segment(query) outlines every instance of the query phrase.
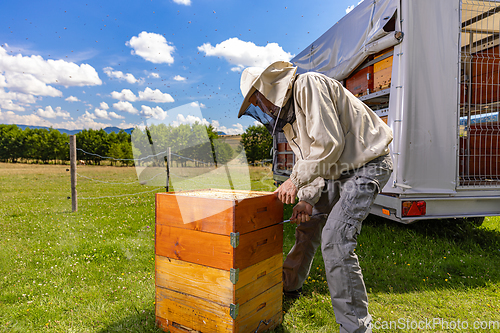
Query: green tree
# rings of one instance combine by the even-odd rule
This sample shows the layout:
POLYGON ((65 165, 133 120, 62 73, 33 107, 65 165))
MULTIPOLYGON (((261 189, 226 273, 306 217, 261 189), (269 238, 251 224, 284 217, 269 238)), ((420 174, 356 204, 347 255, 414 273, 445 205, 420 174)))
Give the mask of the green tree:
POLYGON ((247 159, 249 163, 255 163, 255 161, 264 160, 270 158, 270 153, 272 148, 273 140, 271 135, 267 129, 263 126, 252 126, 248 127, 246 131, 242 135, 241 139, 241 143, 245 151, 247 159))
POLYGON ((23 157, 25 138, 24 132, 15 125, 0 125, 0 160, 6 162, 17 162, 17 160, 23 157))
POLYGON ((85 129, 80 132, 76 134, 76 138, 77 148, 84 150, 82 151, 77 151, 77 158, 83 160, 90 161, 99 166, 102 159, 101 155, 102 157, 106 156, 109 150, 109 143, 107 139, 108 134, 102 129, 98 130, 89 129, 85 129), (83 151, 87 152, 91 154, 83 153, 83 151))

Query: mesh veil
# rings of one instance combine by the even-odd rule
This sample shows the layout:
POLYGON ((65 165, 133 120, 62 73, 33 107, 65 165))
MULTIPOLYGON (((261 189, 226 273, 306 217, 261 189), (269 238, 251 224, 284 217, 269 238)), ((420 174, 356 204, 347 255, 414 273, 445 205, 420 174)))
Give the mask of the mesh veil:
POLYGON ((277 132, 283 132, 283 127, 288 123, 292 124, 295 120, 295 113, 291 97, 289 100, 279 113, 279 119, 263 111, 260 107, 250 104, 243 115, 250 116, 264 125, 271 135, 273 135, 277 132))

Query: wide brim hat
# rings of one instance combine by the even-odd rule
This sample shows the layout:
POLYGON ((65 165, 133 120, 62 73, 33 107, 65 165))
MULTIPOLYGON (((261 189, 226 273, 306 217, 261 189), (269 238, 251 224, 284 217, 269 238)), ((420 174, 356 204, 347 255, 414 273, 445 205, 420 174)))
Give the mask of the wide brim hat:
POLYGON ((281 107, 285 104, 288 90, 292 87, 294 77, 297 69, 292 63, 285 61, 278 61, 273 63, 265 69, 257 67, 249 67, 244 70, 241 76, 240 87, 244 100, 241 106, 238 115, 238 119, 242 116, 250 105, 249 99, 256 90, 263 94, 270 102, 279 107, 281 107))

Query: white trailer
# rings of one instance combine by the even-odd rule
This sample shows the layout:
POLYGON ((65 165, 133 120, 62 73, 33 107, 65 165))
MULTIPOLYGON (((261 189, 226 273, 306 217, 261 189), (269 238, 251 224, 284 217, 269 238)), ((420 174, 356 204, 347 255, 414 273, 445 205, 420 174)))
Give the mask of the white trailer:
MULTIPOLYGON (((316 71, 339 80, 386 121, 393 131, 394 139, 390 147, 394 168, 392 176, 373 206, 371 213, 408 224, 421 219, 450 218, 480 218, 500 215, 500 125, 498 117, 500 106, 500 1, 459 0, 365 0, 291 61, 298 66, 298 73, 316 71)), ((275 139, 275 151, 273 168, 275 180, 280 183, 288 177, 295 158, 285 143, 284 136, 278 135, 275 139)))

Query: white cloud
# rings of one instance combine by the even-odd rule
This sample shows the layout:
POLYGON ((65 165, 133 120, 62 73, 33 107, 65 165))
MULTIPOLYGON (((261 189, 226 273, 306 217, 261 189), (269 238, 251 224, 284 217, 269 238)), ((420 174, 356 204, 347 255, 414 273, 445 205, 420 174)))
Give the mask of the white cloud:
POLYGON ((214 47, 210 43, 206 43, 198 47, 199 51, 204 52, 206 56, 212 56, 223 57, 231 64, 236 66, 231 69, 235 71, 240 71, 245 67, 251 66, 266 67, 275 61, 282 60, 287 61, 291 59, 293 55, 285 51, 276 43, 269 43, 265 46, 258 46, 251 42, 247 42, 240 40, 237 38, 231 38, 224 41, 214 47))
POLYGON ((254 121, 253 126, 263 126, 263 124, 262 123, 258 121, 254 121))
MULTIPOLYGON (((347 14, 352 11, 355 7, 355 5, 350 5, 352 6, 348 6, 346 10, 346 14, 347 14)), ((360 0, 357 4, 357 5, 361 4, 364 0, 360 0)))
POLYGON ((229 128, 225 126, 220 126, 219 122, 216 120, 212 120, 212 125, 214 128, 216 132, 223 132, 229 135, 235 135, 243 133, 244 131, 243 125, 239 123, 233 124, 231 128, 229 128))
POLYGON ((28 56, 24 56, 20 54, 14 55, 9 55, 4 47, 0 47, 0 72, 5 72, 6 76, 6 87, 10 89, 12 84, 19 92, 28 93, 34 91, 41 94, 46 93, 50 93, 46 96, 52 96, 57 90, 53 88, 40 89, 41 85, 54 84, 65 86, 74 86, 101 85, 102 83, 97 73, 93 67, 87 64, 78 65, 74 63, 61 60, 46 60, 41 57, 36 55, 28 56), (25 82, 29 84, 23 87, 15 83, 25 82), (35 87, 30 86, 34 83, 35 87))
POLYGON ((191 125, 195 123, 203 124, 204 125, 209 126, 210 124, 205 118, 201 119, 201 118, 195 116, 189 115, 186 118, 183 114, 178 114, 176 120, 176 121, 171 122, 174 127, 178 126, 182 124, 187 124, 191 125))
POLYGON ((135 36, 125 43, 126 45, 132 48, 131 54, 135 54, 152 63, 163 63, 172 64, 174 61, 172 54, 176 48, 174 46, 170 45, 162 35, 154 33, 149 33, 143 30, 137 37, 135 36))
POLYGON ((14 111, 25 111, 25 109, 23 106, 16 104, 11 100, 4 100, 0 99, 0 110, 2 109, 14 111))
POLYGON ((83 113, 83 115, 78 118, 81 119, 82 119, 86 121, 91 120, 95 120, 97 118, 95 114, 92 114, 87 111, 86 110, 84 115, 83 113))
POLYGON ((185 116, 181 114, 178 114, 175 121, 171 122, 173 126, 176 127, 182 124, 186 124, 191 125, 197 123, 208 126, 212 124, 212 126, 216 132, 223 132, 229 135, 233 135, 240 134, 244 132, 244 128, 242 124, 238 123, 233 125, 229 128, 225 126, 220 125, 219 121, 213 119, 211 123, 204 118, 197 117, 191 115, 185 116))
POLYGON ((77 97, 73 96, 70 96, 66 98, 65 101, 72 102, 76 102, 80 101, 77 97))
MULTIPOLYGON (((29 95, 20 93, 11 92, 7 92, 2 88, 0 88, 0 109, 15 111, 25 111, 25 107, 28 104, 35 103, 37 99, 33 95, 29 95)), ((1 73, 0 78, 1 80, 1 73)))
POLYGON ((161 92, 159 89, 152 90, 151 88, 147 87, 143 92, 139 92, 139 100, 142 101, 148 101, 158 103, 169 103, 174 102, 174 100, 170 94, 161 92))
POLYGON ((108 110, 109 108, 108 104, 105 102, 101 102, 100 104, 100 108, 104 110, 108 110))
MULTIPOLYGON (((95 122, 96 116, 86 111, 84 115, 80 116, 77 120, 67 121, 57 123, 43 118, 34 113, 29 115, 19 115, 11 111, 2 112, 0 109, 0 123, 7 124, 18 124, 36 126, 44 126, 56 128, 63 128, 71 130, 80 129, 99 129, 108 127, 113 125, 110 123, 95 122)), ((129 128, 134 127, 134 125, 125 123, 122 122, 118 127, 123 128, 129 128)))
MULTIPOLYGON (((67 87, 72 86, 101 85, 102 83, 97 73, 93 67, 87 64, 78 65, 71 62, 60 60, 47 60, 38 55, 26 56, 19 54, 15 54, 7 53, 8 45, 4 43, 0 48, 0 108, 7 110, 23 111, 31 104, 35 103, 41 96, 58 97, 62 97, 63 93, 52 85, 59 85, 67 87)), ((53 117, 66 116, 67 112, 63 111, 40 109, 36 111, 46 117, 53 117)), ((79 101, 77 97, 71 96, 64 100, 71 102, 79 101)), ((34 119, 33 116, 25 121, 30 121, 34 119)))
POLYGON ((45 109, 38 109, 36 113, 39 116, 45 118, 53 119, 57 117, 67 118, 71 117, 70 116, 69 112, 62 110, 61 107, 56 107, 55 110, 50 106, 46 106, 45 109))
POLYGON ((167 103, 174 102, 173 98, 170 94, 161 92, 159 89, 152 90, 152 89, 148 87, 143 91, 139 91, 137 97, 130 89, 124 89, 120 92, 113 91, 111 94, 111 97, 117 99, 117 100, 133 102, 138 101, 145 101, 159 103, 167 103))
POLYGON ((6 87, 13 92, 18 92, 36 96, 40 96, 61 97, 63 95, 61 91, 45 83, 31 74, 26 73, 22 73, 6 72, 5 76, 7 83, 6 87))
POLYGON ((143 105, 141 107, 141 115, 143 115, 149 118, 151 117, 158 120, 164 120, 168 115, 167 116, 167 111, 164 111, 161 107, 157 106, 153 108, 143 105))
POLYGON ((186 78, 179 75, 176 75, 173 79, 176 81, 185 81, 186 79, 186 78))
POLYGON ((125 101, 121 101, 114 104, 113 103, 113 108, 118 109, 116 110, 127 112, 133 114, 137 114, 138 112, 138 110, 134 108, 132 104, 129 102, 125 101))
POLYGON ((0 123, 7 124, 13 124, 39 126, 47 126, 47 121, 35 114, 25 115, 19 115, 11 111, 7 111, 3 112, 0 109, 0 123))
POLYGON ((110 118, 107 111, 106 110, 98 109, 100 108, 95 108, 94 113, 97 117, 102 119, 106 119, 110 120, 110 118))
POLYGON ((120 81, 125 81, 131 84, 132 84, 136 83, 141 81, 140 80, 135 78, 133 74, 128 73, 124 74, 123 72, 119 71, 113 71, 113 67, 106 67, 103 69, 104 73, 108 75, 108 77, 117 79, 120 81))
POLYGON ((207 106, 202 103, 197 102, 194 102, 190 103, 190 106, 194 107, 205 108, 207 108, 205 107, 207 106))
POLYGON ((191 0, 173 0, 175 3, 183 5, 187 5, 187 6, 191 5, 191 0))
MULTIPOLYGON (((108 127, 113 125, 111 123, 107 123, 97 122, 96 119, 97 117, 93 114, 92 114, 85 110, 85 114, 81 115, 76 121, 70 121, 58 123, 53 123, 49 125, 55 128, 63 128, 72 130, 77 129, 93 129, 97 130, 99 129, 108 127)), ((43 126, 49 126, 48 124, 43 126)))
POLYGON ((157 73, 151 73, 147 76, 149 77, 158 78, 160 78, 160 75, 157 73))
POLYGON ((124 119, 125 117, 118 114, 114 112, 109 112, 108 114, 111 118, 118 119, 124 119))
POLYGON ((137 101, 137 97, 135 95, 131 90, 127 89, 124 89, 120 92, 113 91, 111 94, 111 97, 118 100, 125 101, 133 102, 137 101))

